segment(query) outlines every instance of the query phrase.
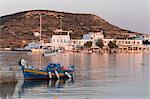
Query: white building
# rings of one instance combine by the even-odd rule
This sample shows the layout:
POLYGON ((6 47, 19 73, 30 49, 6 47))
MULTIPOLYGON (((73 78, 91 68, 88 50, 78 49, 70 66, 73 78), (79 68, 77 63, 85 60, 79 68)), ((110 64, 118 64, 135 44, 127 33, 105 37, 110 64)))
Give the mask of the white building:
POLYGON ((27 44, 29 45, 24 48, 28 50, 29 50, 37 48, 40 48, 41 44, 40 43, 32 42, 27 44))
POLYGON ((83 47, 86 42, 91 41, 93 45, 91 46, 95 46, 95 44, 98 39, 102 39, 102 40, 104 44, 104 46, 106 46, 107 48, 107 46, 110 41, 114 42, 112 41, 116 41, 116 43, 119 47, 119 49, 127 50, 130 51, 134 51, 149 50, 149 47, 145 47, 142 42, 142 40, 134 39, 105 39, 103 33, 103 31, 99 32, 91 32, 87 34, 85 34, 83 35, 83 39, 70 39, 70 34, 69 36, 70 31, 57 30, 56 32, 64 32, 62 33, 66 32, 68 34, 60 35, 53 35, 51 39, 51 46, 58 47, 62 47, 66 49, 67 50, 71 50, 72 48, 79 47, 83 47))
POLYGON ((51 46, 58 47, 62 47, 69 46, 71 41, 69 33, 72 31, 68 31, 58 30, 56 32, 62 33, 64 34, 52 35, 51 42, 51 46), (65 35, 65 33, 66 33, 66 34, 65 35))
POLYGON ((95 44, 98 39, 104 39, 103 30, 99 31, 101 32, 90 32, 87 34, 83 34, 83 39, 72 39, 71 41, 71 45, 76 46, 84 46, 85 43, 89 41, 92 41, 94 46, 94 44, 95 44))
POLYGON ((95 40, 98 39, 104 39, 103 30, 99 31, 101 32, 89 32, 90 38, 91 39, 95 40))
POLYGON ((119 46, 128 46, 131 45, 129 46, 136 45, 142 45, 142 40, 138 40, 126 39, 103 39, 103 42, 106 47, 110 41, 116 41, 116 44, 119 46))
POLYGON ((72 39, 71 41, 71 45, 76 47, 79 46, 84 46, 85 43, 89 41, 94 41, 91 39, 72 39))
POLYGON ((87 34, 83 34, 83 39, 95 39, 93 40, 100 39, 104 39, 103 30, 99 31, 101 32, 90 32, 87 34))
POLYGON ((142 40, 131 40, 129 39, 125 40, 121 39, 117 39, 116 42, 116 44, 121 46, 122 45, 128 45, 126 46, 133 45, 142 45, 142 40))

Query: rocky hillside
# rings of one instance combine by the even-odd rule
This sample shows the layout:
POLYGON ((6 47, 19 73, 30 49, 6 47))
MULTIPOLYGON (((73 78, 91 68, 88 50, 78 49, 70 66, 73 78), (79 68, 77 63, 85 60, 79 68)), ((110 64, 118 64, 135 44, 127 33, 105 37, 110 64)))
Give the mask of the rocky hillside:
POLYGON ((139 33, 137 33, 127 30, 122 29, 116 26, 109 23, 100 17, 92 14, 82 14, 70 13, 60 12, 45 10, 32 10, 30 11, 26 11, 13 14, 0 17, 0 47, 16 47, 23 46, 22 43, 26 43, 32 41, 30 40, 34 40, 38 39, 32 34, 35 32, 39 32, 39 24, 40 26, 39 18, 40 20, 39 15, 42 15, 42 37, 44 40, 48 40, 54 32, 54 30, 59 28, 61 27, 65 30, 73 30, 73 33, 71 34, 71 38, 79 38, 83 35, 82 34, 92 31, 100 31, 102 28, 105 32, 106 39, 107 38, 119 38, 128 37, 129 34, 134 34, 139 35, 139 33), (62 22, 62 25, 59 24, 62 22))

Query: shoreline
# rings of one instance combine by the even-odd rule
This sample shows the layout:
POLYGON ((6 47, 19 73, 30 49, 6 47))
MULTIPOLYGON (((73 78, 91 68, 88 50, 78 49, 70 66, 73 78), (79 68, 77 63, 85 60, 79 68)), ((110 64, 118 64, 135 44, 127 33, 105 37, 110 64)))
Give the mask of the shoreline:
POLYGON ((17 83, 18 82, 14 71, 6 71, 0 70, 0 84, 14 83, 17 83))
MULTIPOLYGON (((64 50, 64 52, 72 52, 77 53, 75 52, 80 53, 102 53, 100 54, 107 53, 150 53, 150 51, 139 51, 135 50, 134 52, 134 50, 130 51, 132 50, 128 51, 130 50, 125 50, 113 49, 109 50, 111 49, 108 50, 104 49, 103 50, 99 49, 85 49, 81 50, 77 49, 78 50, 64 50)), ((0 52, 30 52, 32 51, 26 50, 0 50, 0 52)))

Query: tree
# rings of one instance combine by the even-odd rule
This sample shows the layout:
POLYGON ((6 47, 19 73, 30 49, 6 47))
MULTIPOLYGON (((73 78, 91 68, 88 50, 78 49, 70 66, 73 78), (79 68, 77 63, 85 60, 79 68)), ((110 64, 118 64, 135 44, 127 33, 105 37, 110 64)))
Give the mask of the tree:
POLYGON ((114 42, 110 41, 108 44, 108 47, 111 49, 115 48, 115 49, 119 47, 116 45, 116 41, 112 41, 114 42))
POLYGON ((96 43, 96 47, 97 46, 101 48, 103 48, 104 45, 102 39, 98 39, 96 43))
POLYGON ((90 48, 92 45, 92 41, 89 41, 85 43, 84 46, 88 48, 90 48))
POLYGON ((144 44, 150 44, 150 42, 147 40, 141 42, 144 44))

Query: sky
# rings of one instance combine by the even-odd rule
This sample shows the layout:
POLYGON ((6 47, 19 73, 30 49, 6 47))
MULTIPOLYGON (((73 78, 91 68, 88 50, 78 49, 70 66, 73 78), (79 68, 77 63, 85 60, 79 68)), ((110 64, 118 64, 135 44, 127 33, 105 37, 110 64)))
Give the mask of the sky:
POLYGON ((120 27, 124 29, 132 30, 132 31, 144 33, 149 33, 150 35, 150 0, 0 0, 0 16, 2 16, 15 13, 18 12, 29 10, 37 9, 50 10, 60 11, 76 13, 88 13, 95 14, 101 17, 107 21, 112 24, 120 27))

